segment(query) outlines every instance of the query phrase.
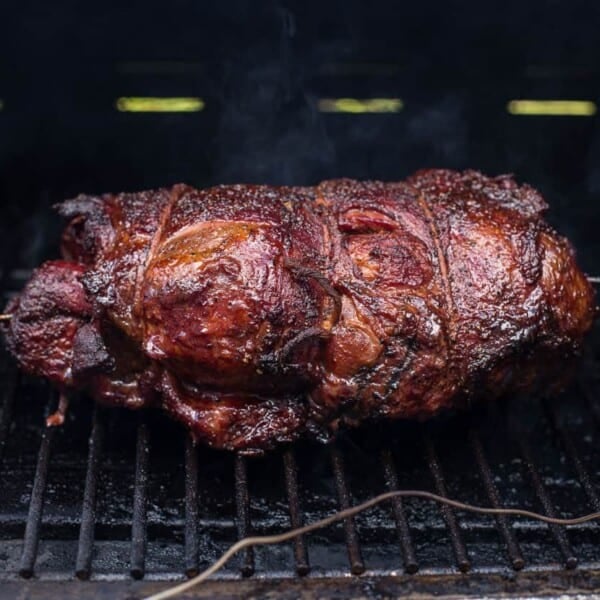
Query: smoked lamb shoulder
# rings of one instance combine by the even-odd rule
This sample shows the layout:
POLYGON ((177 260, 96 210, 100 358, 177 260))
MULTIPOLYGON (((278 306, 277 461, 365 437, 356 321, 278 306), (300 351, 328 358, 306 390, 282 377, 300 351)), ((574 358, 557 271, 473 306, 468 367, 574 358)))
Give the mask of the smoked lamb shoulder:
POLYGON ((426 418, 480 399, 492 399, 511 391, 556 390, 565 383, 596 313, 593 289, 576 263, 572 246, 541 218, 547 205, 535 190, 506 176, 488 178, 475 171, 425 170, 398 184, 335 179, 307 188, 231 185, 199 190, 183 185, 154 191, 78 198, 60 204, 59 212, 70 220, 63 234, 62 260, 44 263, 6 310, 13 316, 5 326, 8 345, 23 370, 49 379, 62 390, 84 389, 100 403, 135 408, 154 405, 183 423, 198 440, 217 447, 254 453, 308 433, 329 436, 339 427, 373 419, 426 418))

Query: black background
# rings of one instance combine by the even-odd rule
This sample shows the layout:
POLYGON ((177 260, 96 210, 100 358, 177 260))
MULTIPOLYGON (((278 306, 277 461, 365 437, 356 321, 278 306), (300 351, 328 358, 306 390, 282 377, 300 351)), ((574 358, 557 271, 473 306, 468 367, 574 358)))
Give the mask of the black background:
POLYGON ((4 266, 28 267, 55 253, 60 222, 50 208, 53 203, 81 192, 139 190, 182 181, 199 186, 232 182, 310 184, 329 177, 399 179, 422 167, 476 168, 491 174, 510 172, 542 190, 551 205, 550 221, 574 241, 585 269, 599 272, 600 178, 599 117, 511 117, 505 107, 511 98, 561 98, 600 101, 600 3, 594 2, 382 2, 261 2, 184 0, 147 2, 3 2, 0 6, 0 138, 1 259, 4 266), (115 98, 125 96, 201 96, 207 102, 204 112, 185 114, 134 114, 115 111, 115 98), (402 97, 406 108, 398 114, 367 115, 323 114, 315 108, 318 97, 402 97))

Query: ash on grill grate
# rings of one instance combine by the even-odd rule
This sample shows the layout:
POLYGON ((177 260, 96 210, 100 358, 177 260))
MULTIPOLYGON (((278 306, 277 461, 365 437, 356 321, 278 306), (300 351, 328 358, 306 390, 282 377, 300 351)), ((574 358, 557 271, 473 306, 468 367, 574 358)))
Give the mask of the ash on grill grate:
MULTIPOLYGON (((257 459, 242 458, 193 446, 183 430, 153 414, 94 408, 86 398, 74 400, 63 428, 43 430, 44 415, 54 407, 57 396, 41 383, 19 375, 5 355, 1 364, 0 467, 4 490, 0 498, 0 579, 37 576, 43 579, 134 578, 168 579, 193 575, 207 566, 235 540, 250 533, 273 534, 314 520, 389 489, 426 489, 474 504, 526 508, 565 517, 599 509, 600 422, 596 391, 597 353, 592 352, 582 381, 556 402, 532 402, 522 399, 482 408, 473 413, 424 425, 409 423, 386 424, 350 433, 331 448, 306 443, 257 459)), ((568 529, 522 519, 473 515, 412 499, 397 500, 286 545, 250 550, 234 560, 218 577, 292 578, 301 575, 336 577, 368 571, 377 575, 426 574, 445 576, 458 572, 493 573, 523 570, 600 570, 599 526, 593 522, 568 529)))

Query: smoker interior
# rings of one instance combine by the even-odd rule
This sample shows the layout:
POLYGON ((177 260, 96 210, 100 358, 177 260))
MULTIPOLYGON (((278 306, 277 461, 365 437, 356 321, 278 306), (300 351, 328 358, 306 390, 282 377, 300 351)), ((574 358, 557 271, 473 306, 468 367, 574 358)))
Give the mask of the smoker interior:
MULTIPOLYGON (((18 374, 10 357, 2 355, 0 438, 2 493, 0 503, 0 580, 72 581, 78 579, 107 582, 143 579, 150 581, 183 579, 210 565, 231 543, 249 534, 272 534, 309 522, 389 489, 423 489, 478 505, 520 507, 555 516, 575 516, 600 509, 600 404, 598 400, 600 337, 595 335, 579 377, 560 398, 514 398, 426 424, 404 423, 377 425, 346 433, 331 447, 307 441, 260 458, 247 458, 194 446, 183 429, 154 413, 98 408, 86 397, 73 398, 64 427, 44 429, 44 417, 56 408, 57 394, 41 382, 18 374)), ((257 582, 280 580, 281 594, 302 580, 354 593, 349 574, 380 582, 389 577, 387 592, 469 593, 464 577, 478 583, 470 592, 505 592, 526 589, 530 592, 592 591, 600 575, 600 524, 589 523, 569 528, 550 526, 525 518, 488 518, 415 499, 397 500, 293 542, 245 551, 216 576, 221 581, 244 578, 257 582)), ((14 272, 3 279, 8 295, 21 287, 26 272, 14 272)))
MULTIPOLYGON (((329 2, 149 1, 125 3, 11 3, 0 20, 0 286, 4 301, 22 288, 33 266, 56 255, 61 224, 51 205, 76 194, 139 190, 185 182, 199 187, 223 183, 313 184, 329 177, 400 180, 421 167, 476 168, 491 175, 510 172, 541 190, 551 206, 549 221, 573 242, 585 271, 600 276, 600 116, 514 116, 506 108, 512 98, 597 100, 600 87, 600 4, 582 1, 555 3, 507 0, 497 7, 472 0, 456 3, 337 0, 329 2), (116 110, 117 97, 201 97, 206 105, 197 113, 129 113, 116 110), (319 110, 320 98, 401 98, 401 112, 327 114, 319 110)), ((273 533, 310 522, 388 489, 424 489, 475 504, 526 508, 557 516, 573 516, 600 509, 600 331, 595 327, 579 377, 559 399, 515 398, 424 424, 378 425, 343 434, 333 447, 304 442, 260 458, 243 458, 192 446, 183 429, 154 413, 95 408, 86 397, 73 398, 64 427, 45 430, 44 417, 56 407, 57 393, 39 381, 19 374, 8 355, 0 355, 0 597, 132 597, 203 570, 234 541, 250 533, 273 533)), ((397 500, 291 543, 254 549, 231 561, 199 594, 205 597, 385 597, 403 594, 468 595, 589 593, 600 587, 600 523, 558 528, 522 518, 489 518, 441 507, 422 500, 397 500)))

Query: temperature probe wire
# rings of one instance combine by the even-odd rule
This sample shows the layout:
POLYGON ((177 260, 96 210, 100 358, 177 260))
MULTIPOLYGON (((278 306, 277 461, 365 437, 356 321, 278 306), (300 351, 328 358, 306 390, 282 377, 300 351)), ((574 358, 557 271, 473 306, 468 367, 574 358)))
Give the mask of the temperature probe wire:
POLYGON ((508 516, 526 517, 549 524, 568 526, 581 524, 595 520, 600 520, 600 511, 574 518, 555 518, 524 509, 512 508, 495 508, 476 506, 438 495, 434 493, 422 490, 396 490, 380 494, 364 502, 333 514, 316 522, 275 535, 246 537, 233 544, 224 554, 209 567, 201 573, 187 581, 147 597, 143 600, 166 600, 187 591, 201 583, 224 566, 232 557, 245 548, 252 546, 269 545, 282 543, 322 528, 334 523, 354 516, 385 501, 401 497, 421 498, 449 506, 457 509, 480 514, 497 516, 501 515, 508 516))

